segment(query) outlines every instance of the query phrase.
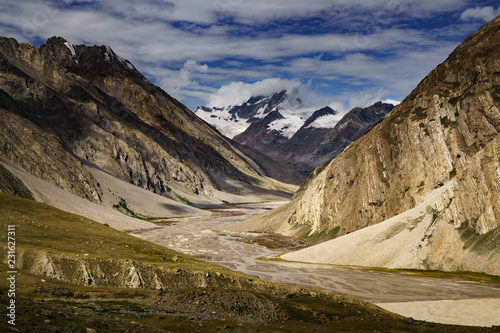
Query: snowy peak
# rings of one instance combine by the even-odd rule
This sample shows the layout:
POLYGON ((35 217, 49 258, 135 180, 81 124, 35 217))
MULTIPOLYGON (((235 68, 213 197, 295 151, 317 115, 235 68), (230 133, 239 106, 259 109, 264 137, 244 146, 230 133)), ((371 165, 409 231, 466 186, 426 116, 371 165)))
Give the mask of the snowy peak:
POLYGON ((117 72, 116 69, 111 69, 112 65, 116 65, 136 76, 143 77, 132 64, 131 62, 119 56, 108 46, 95 46, 75 45, 61 37, 52 37, 47 40, 47 43, 41 47, 48 50, 51 55, 67 67, 74 68, 81 67, 82 71, 90 71, 98 68, 100 72, 107 66, 111 66, 108 70, 111 73, 117 72))
POLYGON ((326 106, 316 111, 307 119, 302 128, 333 128, 337 123, 339 121, 338 112, 334 110, 328 106, 326 106))
POLYGON ((291 129, 296 131, 303 125, 303 120, 294 114, 291 110, 299 108, 302 104, 300 94, 296 88, 290 91, 284 90, 268 96, 252 96, 244 102, 238 105, 233 105, 221 107, 217 106, 199 106, 195 112, 198 116, 216 128, 227 137, 233 138, 242 133, 252 124, 258 122, 267 117, 271 113, 275 111, 279 111, 282 118, 276 119, 272 126, 273 130, 282 131, 287 136, 292 136, 291 129), (288 117, 291 120, 287 121, 288 117))
POLYGON ((252 148, 259 152, 265 154, 276 147, 286 142, 290 138, 286 135, 287 127, 287 118, 282 115, 280 111, 275 110, 270 112, 263 118, 249 125, 246 130, 233 138, 236 142, 252 148))
POLYGON ((104 57, 106 61, 118 64, 123 67, 129 70, 134 72, 138 72, 136 68, 133 66, 131 62, 126 59, 123 58, 118 55, 108 46, 101 46, 101 51, 103 47, 104 49, 104 57))
POLYGON ((289 139, 303 126, 304 120, 300 116, 288 111, 284 110, 279 112, 284 115, 282 118, 274 120, 274 121, 268 124, 267 129, 269 131, 275 131, 284 137, 289 139))

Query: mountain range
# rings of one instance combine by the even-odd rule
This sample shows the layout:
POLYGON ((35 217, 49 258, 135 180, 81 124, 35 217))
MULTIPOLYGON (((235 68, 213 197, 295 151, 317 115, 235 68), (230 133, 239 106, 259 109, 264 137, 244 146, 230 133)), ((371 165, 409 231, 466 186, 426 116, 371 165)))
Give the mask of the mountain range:
POLYGON ((393 104, 379 102, 367 108, 356 108, 342 115, 328 106, 314 111, 306 120, 299 116, 302 105, 302 99, 297 89, 289 91, 285 90, 266 96, 253 96, 241 104, 224 107, 198 107, 195 113, 225 135, 241 145, 248 147, 298 172, 298 183, 302 182, 314 168, 336 156, 352 142, 361 136, 367 130, 393 109, 393 104))
MULTIPOLYGON (((181 233, 175 242, 224 251, 233 249, 242 252, 242 243, 269 247, 273 262, 284 265, 276 270, 289 281, 317 286, 315 278, 327 277, 324 271, 310 275, 304 267, 298 279, 289 279, 287 265, 306 267, 305 263, 417 270, 470 271, 500 276, 500 16, 466 39, 397 106, 381 102, 341 114, 328 106, 313 111, 306 120, 297 115, 303 102, 297 90, 277 92, 268 96, 253 96, 240 105, 221 107, 199 107, 195 113, 148 80, 128 61, 106 46, 73 45, 61 37, 52 37, 39 48, 8 38, 0 38, 0 193, 0 224, 19 238, 15 251, 5 248, 0 255, 2 272, 16 268, 18 322, 29 331, 55 331, 73 326, 90 331, 154 331, 158 329, 192 331, 202 327, 225 330, 244 325, 269 325, 260 327, 294 331, 327 330, 458 331, 464 327, 444 326, 395 315, 369 303, 343 296, 281 285, 218 266, 205 249, 200 260, 164 247, 164 241, 181 222, 187 231, 202 225, 192 245, 181 233), (205 230, 208 217, 219 227, 205 230), (7 267, 13 251, 18 262, 7 267), (154 234, 154 242, 146 241, 145 232, 154 234), (294 240, 270 233, 280 233, 303 241, 294 240), (274 210, 279 200, 288 202, 274 210), (277 255, 292 248, 300 250, 277 255), (242 216, 253 216, 244 222, 242 216)), ((230 250, 229 267, 241 270, 240 263, 269 278, 269 263, 255 262, 257 255, 246 250, 238 262, 230 250)), ((370 271, 344 269, 361 274, 357 281, 376 280, 370 271)), ((342 280, 331 282, 331 290, 344 290, 342 280)), ((8 302, 8 286, 4 283, 0 298, 8 302)), ((419 280, 420 287, 436 280, 419 280)), ((415 285, 402 289, 414 293, 415 285)), ((480 281, 496 278, 480 276, 480 281)))

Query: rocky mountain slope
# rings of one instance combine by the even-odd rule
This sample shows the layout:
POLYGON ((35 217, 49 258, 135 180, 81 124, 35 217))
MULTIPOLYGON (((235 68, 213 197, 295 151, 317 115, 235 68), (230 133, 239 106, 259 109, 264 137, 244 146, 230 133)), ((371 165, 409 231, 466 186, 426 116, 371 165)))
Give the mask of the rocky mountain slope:
POLYGON ((378 102, 375 104, 365 108, 355 108, 348 112, 339 120, 335 121, 338 116, 337 112, 328 107, 323 108, 315 112, 294 135, 294 136, 283 145, 273 151, 271 157, 277 160, 284 160, 290 163, 306 165, 312 170, 318 166, 330 160, 339 154, 351 143, 363 135, 368 129, 379 121, 395 107, 391 104, 378 102))
POLYGON ((82 197, 98 202, 102 200, 103 190, 94 176, 82 163, 87 161, 120 179, 142 188, 177 200, 177 192, 210 197, 218 190, 239 194, 239 189, 248 185, 271 189, 277 186, 224 138, 180 103, 143 77, 131 63, 117 55, 107 46, 72 45, 61 37, 53 37, 39 48, 7 38, 0 38, 0 154, 30 173, 82 197))
POLYGON ((253 123, 242 133, 234 137, 233 140, 239 143, 252 148, 261 153, 268 155, 270 151, 286 143, 289 139, 283 132, 283 130, 273 128, 273 124, 278 122, 286 120, 286 117, 282 115, 282 112, 278 111, 272 111, 263 118, 253 123))
MULTIPOLYGON (((428 75, 408 97, 378 124, 334 159, 315 170, 296 194, 292 202, 285 206, 234 228, 276 231, 318 241, 348 234, 399 215, 422 204, 433 190, 448 186, 425 213, 380 234, 381 240, 389 239, 403 232, 416 232, 420 223, 429 223, 408 252, 405 260, 398 262, 397 267, 449 270, 468 270, 500 274, 500 247, 498 242, 500 219, 500 85, 500 16, 469 37, 440 65, 428 75)), ((354 262, 359 253, 353 250, 363 244, 350 244, 350 262, 354 262)), ((370 265, 385 266, 384 260, 375 258, 370 265)), ((398 242, 393 242, 389 251, 399 252, 398 242)), ((336 255, 333 250, 326 254, 334 263, 336 255)))
POLYGON ((268 151, 266 155, 276 160, 284 162, 302 171, 304 176, 308 176, 311 171, 318 166, 330 160, 339 154, 352 142, 360 137, 372 126, 379 121, 392 110, 394 105, 385 103, 379 102, 371 106, 364 108, 355 108, 344 115, 338 120, 339 115, 336 111, 328 107, 323 108, 314 112, 306 121, 303 125, 290 139, 268 151))

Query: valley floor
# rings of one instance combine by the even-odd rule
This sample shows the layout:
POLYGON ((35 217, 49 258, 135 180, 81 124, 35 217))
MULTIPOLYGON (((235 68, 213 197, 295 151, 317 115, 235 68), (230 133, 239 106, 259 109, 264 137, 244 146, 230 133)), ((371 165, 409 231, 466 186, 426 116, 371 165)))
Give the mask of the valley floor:
POLYGON ((368 269, 341 266, 294 263, 277 260, 264 260, 258 259, 265 256, 269 258, 281 253, 299 249, 306 245, 296 240, 278 235, 255 233, 244 233, 225 231, 224 227, 262 213, 282 203, 228 206, 211 210, 212 215, 208 217, 181 218, 156 221, 157 228, 132 231, 133 235, 193 256, 248 274, 272 281, 305 288, 342 294, 372 302, 390 311, 417 319, 440 323, 477 326, 500 326, 500 280, 495 282, 465 279, 459 275, 448 274, 368 269))

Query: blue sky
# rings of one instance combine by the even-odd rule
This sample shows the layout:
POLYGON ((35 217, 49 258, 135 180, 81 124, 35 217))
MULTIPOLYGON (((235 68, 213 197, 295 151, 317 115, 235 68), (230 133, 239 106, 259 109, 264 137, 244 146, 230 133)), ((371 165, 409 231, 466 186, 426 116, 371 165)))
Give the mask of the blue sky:
POLYGON ((63 0, 52 1, 36 0, 10 1, 0 0, 0 34, 39 46, 52 36, 62 36, 73 44, 108 45, 118 54, 132 62, 146 77, 192 109, 199 105, 222 106, 240 101, 250 94, 269 93, 286 88, 298 88, 309 107, 329 105, 341 111, 357 106, 366 106, 379 100, 402 100, 429 72, 446 58, 457 45, 486 22, 500 14, 500 3, 496 1, 452 0, 255 0, 170 0, 123 1, 63 0))

